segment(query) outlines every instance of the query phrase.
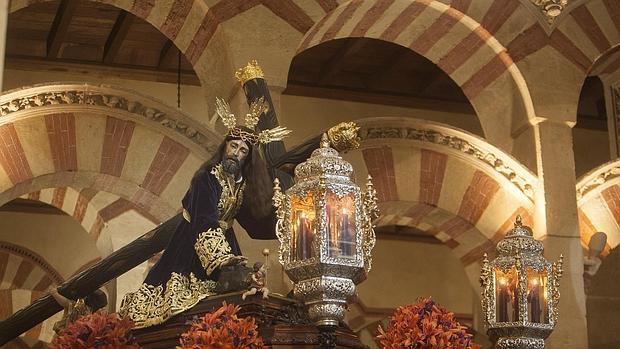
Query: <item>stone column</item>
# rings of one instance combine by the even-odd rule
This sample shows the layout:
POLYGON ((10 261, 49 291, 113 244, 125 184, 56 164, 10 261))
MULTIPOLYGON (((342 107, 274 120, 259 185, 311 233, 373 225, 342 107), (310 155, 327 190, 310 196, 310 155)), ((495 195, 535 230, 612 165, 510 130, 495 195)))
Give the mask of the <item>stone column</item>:
POLYGON ((561 280, 559 312, 559 320, 553 333, 547 341, 547 349, 572 348, 588 348, 585 297, 583 281, 583 253, 581 245, 576 200, 576 186, 572 133, 573 123, 543 119, 538 124, 532 125, 515 140, 515 148, 513 153, 525 163, 532 163, 535 158, 540 184, 536 199, 536 209, 533 229, 537 239, 543 239, 545 246, 545 257, 552 261, 558 260, 560 254, 564 254, 564 273, 561 280))
POLYGON ((3 85, 3 77, 5 62, 5 51, 7 30, 9 9, 9 0, 0 0, 0 91, 3 91, 2 87, 3 85))

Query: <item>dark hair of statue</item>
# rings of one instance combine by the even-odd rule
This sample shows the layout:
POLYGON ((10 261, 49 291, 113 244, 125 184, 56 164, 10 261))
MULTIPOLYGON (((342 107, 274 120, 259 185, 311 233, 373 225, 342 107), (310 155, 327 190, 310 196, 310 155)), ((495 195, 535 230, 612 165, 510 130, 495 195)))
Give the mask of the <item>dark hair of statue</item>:
MULTIPOLYGON (((244 200, 244 205, 249 208, 252 215, 257 218, 264 217, 272 213, 273 209, 272 207, 273 185, 263 157, 261 156, 259 146, 246 142, 250 149, 242 167, 242 175, 245 181, 244 200)), ((210 159, 202 165, 196 174, 205 171, 220 163, 225 152, 227 141, 234 139, 240 139, 227 136, 210 159)), ((248 128, 241 126, 236 126, 248 132, 254 132, 248 128)))

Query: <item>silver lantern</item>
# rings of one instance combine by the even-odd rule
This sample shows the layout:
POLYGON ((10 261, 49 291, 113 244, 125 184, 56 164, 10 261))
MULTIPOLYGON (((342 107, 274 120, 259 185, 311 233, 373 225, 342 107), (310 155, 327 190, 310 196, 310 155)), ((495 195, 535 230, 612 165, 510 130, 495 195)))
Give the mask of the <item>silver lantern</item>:
POLYGON ((294 296, 306 304, 310 318, 318 326, 336 326, 344 317, 348 301, 355 293, 356 285, 363 281, 371 267, 371 252, 375 243, 375 235, 372 222, 378 215, 376 200, 376 194, 369 175, 366 191, 362 193, 360 189, 353 181, 353 166, 341 158, 336 150, 331 148, 324 134, 320 147, 313 152, 309 159, 295 168, 295 184, 283 194, 276 179, 274 190, 274 203, 278 220, 277 227, 277 236, 280 242, 280 254, 279 259, 287 274, 294 284, 294 296))
POLYGON ((497 256, 493 261, 489 262, 485 253, 480 279, 482 290, 482 304, 489 337, 495 344, 495 348, 507 349, 544 348, 545 344, 544 340, 550 335, 558 319, 559 282, 562 272, 562 255, 556 263, 549 262, 542 255, 543 243, 534 239, 531 228, 522 224, 521 217, 517 216, 514 227, 497 246, 497 256))

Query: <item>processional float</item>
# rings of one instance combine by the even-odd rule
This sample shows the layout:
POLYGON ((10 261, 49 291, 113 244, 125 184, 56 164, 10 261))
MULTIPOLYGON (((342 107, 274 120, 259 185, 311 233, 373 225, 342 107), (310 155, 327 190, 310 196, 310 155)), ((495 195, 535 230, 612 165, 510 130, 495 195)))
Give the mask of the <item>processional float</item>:
MULTIPOLYGON (((86 297, 107 282, 121 275, 135 267, 166 247, 182 216, 178 214, 151 231, 113 253, 86 270, 59 286, 57 291, 64 297, 75 300, 86 297)), ((258 317, 266 317, 271 321, 290 324, 298 329, 297 333, 281 335, 273 339, 290 344, 307 342, 309 321, 306 309, 300 309, 297 302, 289 299, 276 297, 270 304, 256 304, 251 302, 241 313, 258 317)), ((362 219, 362 203, 359 188, 355 190, 351 181, 347 186, 354 194, 349 219, 344 227, 343 238, 350 236, 344 251, 346 255, 335 257, 356 270, 348 272, 354 282, 359 282, 364 278, 366 258, 361 256, 369 256, 369 251, 363 249, 362 230, 367 228, 369 223, 362 219)), ((5 344, 63 309, 50 295, 46 295, 3 321, 0 321, 0 345, 5 344)), ((293 185, 292 177, 288 174, 294 166, 308 158, 312 151, 318 148, 321 139, 320 135, 294 147, 291 151, 286 151, 282 142, 271 142, 263 149, 272 177, 279 178, 283 188, 287 188, 293 185)), ((258 122, 257 129, 270 129, 278 126, 278 122, 273 104, 261 69, 255 61, 238 71, 236 75, 241 83, 249 105, 262 98, 268 106, 258 122)), ((339 151, 356 143, 357 129, 354 124, 346 124, 330 129, 327 136, 332 147, 322 147, 321 153, 337 154, 336 147, 339 151)), ((162 337, 147 328, 138 332, 136 337, 153 342, 145 348, 168 347, 172 342, 161 341, 162 337)), ((196 311, 209 311, 221 304, 221 297, 213 297, 205 300, 203 306, 199 305, 187 314, 179 314, 192 317, 196 311)), ((353 348, 364 348, 351 331, 344 328, 339 332, 346 347, 353 348)), ((320 323, 329 326, 331 335, 342 316, 329 320, 326 316, 320 323)), ((344 306, 343 302, 351 296, 351 291, 323 309, 333 306, 344 306)), ((161 326, 184 326, 187 319, 179 317, 176 322, 172 320, 161 326)), ((154 329, 166 334, 173 339, 176 329, 154 329)), ((328 173, 330 183, 337 173, 328 173)), ((330 276, 345 276, 343 273, 334 275, 330 276)), ((338 181, 342 181, 345 177, 338 177, 338 181)), ((237 296, 241 301, 241 291, 237 296)))
MULTIPOLYGON (((354 138, 357 129, 350 124, 342 129, 344 134, 333 132, 311 139, 286 153, 282 142, 272 142, 265 147, 265 156, 275 178, 274 199, 278 221, 276 234, 281 244, 279 259, 294 285, 293 294, 301 303, 280 297, 268 304, 249 302, 243 313, 268 321, 290 322, 299 327, 314 325, 321 329, 317 340, 313 342, 324 348, 332 348, 337 344, 352 348, 364 348, 353 334, 341 332, 337 340, 336 332, 343 319, 348 302, 355 293, 356 285, 364 280, 371 266, 371 253, 375 240, 372 222, 377 216, 376 194, 369 177, 364 193, 353 181, 351 165, 340 157, 339 152, 354 138), (296 164, 295 179, 282 173, 296 164)), ((517 218, 515 226, 497 246, 497 258, 489 262, 485 254, 481 276, 483 312, 489 336, 497 349, 544 348, 544 340, 550 334, 558 320, 559 280, 562 273, 562 259, 553 264, 542 258, 542 243, 533 238, 532 231, 517 218)), ((70 299, 84 298, 108 281, 125 273, 165 247, 181 217, 177 215, 60 286, 58 292, 70 299)), ((0 323, 0 346, 6 343, 62 309, 51 296, 47 295, 0 323)), ((279 124, 261 69, 254 63, 241 70, 236 77, 241 81, 249 104, 263 97, 269 106, 259 122, 258 129, 274 128, 279 124)), ((168 343, 148 329, 137 336, 154 343, 148 348, 164 347, 174 341, 174 331, 168 331, 168 343)), ((308 333, 304 330, 296 332, 289 327, 287 333, 274 334, 272 341, 293 344, 296 335, 308 344, 308 333)), ((204 301, 184 316, 191 316, 209 310, 221 303, 221 298, 216 297, 204 301)), ((164 325, 182 327, 186 318, 180 318, 164 325)))

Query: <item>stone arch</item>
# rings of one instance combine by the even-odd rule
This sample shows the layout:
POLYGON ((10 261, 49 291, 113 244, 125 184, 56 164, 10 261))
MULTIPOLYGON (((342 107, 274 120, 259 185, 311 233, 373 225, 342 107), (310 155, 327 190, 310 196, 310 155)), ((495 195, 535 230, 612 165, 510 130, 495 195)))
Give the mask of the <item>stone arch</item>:
POLYGON ((510 11, 502 11, 496 6, 491 6, 480 23, 465 14, 460 1, 454 8, 439 1, 407 1, 403 0, 370 2, 352 0, 342 4, 317 22, 305 35, 297 49, 298 53, 329 40, 348 37, 365 37, 383 40, 407 47, 435 63, 461 87, 478 115, 487 139, 505 149, 512 149, 511 129, 504 126, 520 127, 523 123, 532 121, 535 117, 533 105, 526 81, 506 49, 494 35, 519 5, 511 2, 510 11), (493 103, 500 94, 507 103, 493 103))
POLYGON ((616 159, 605 164, 591 171, 580 178, 576 184, 578 212, 582 245, 586 248, 592 235, 598 231, 602 231, 606 233, 608 237, 605 254, 620 244, 620 160, 616 159))
MULTIPOLYGON (((235 83, 231 78, 235 71, 230 61, 222 58, 230 56, 227 38, 220 23, 237 14, 234 10, 231 15, 229 9, 216 6, 210 7, 202 0, 191 0, 179 2, 154 1, 90 0, 113 6, 128 12, 147 22, 152 25, 174 43, 189 61, 201 83, 210 106, 218 95, 227 96, 235 83)), ((43 1, 53 1, 51 0, 17 0, 11 2, 9 11, 11 13, 43 1)))
MULTIPOLYGON (((120 231, 116 231, 110 227, 110 222, 131 211, 151 223, 142 231, 138 228, 134 231, 128 232, 131 236, 140 235, 156 225, 161 223, 174 214, 176 210, 163 203, 156 197, 149 200, 150 206, 160 208, 154 211, 141 203, 137 203, 133 197, 114 192, 103 190, 96 190, 97 184, 93 183, 88 187, 77 189, 70 187, 43 188, 20 196, 24 198, 44 202, 61 210, 81 224, 84 229, 94 241, 102 256, 106 256, 118 248, 118 243, 113 244, 112 238, 116 235, 124 234, 120 231)), ((75 185, 78 183, 70 183, 75 185)))
MULTIPOLYGON (((235 17, 249 10, 261 6, 285 22, 293 32, 305 33, 314 23, 317 17, 333 9, 337 3, 325 2, 318 3, 322 10, 317 11, 317 4, 298 2, 282 6, 278 1, 244 1, 240 6, 233 6, 227 1, 208 3, 202 0, 167 1, 123 0, 90 0, 113 6, 129 12, 152 25, 174 43, 189 61, 200 81, 209 106, 213 104, 215 96, 229 96, 239 90, 239 86, 233 78, 236 67, 233 65, 234 58, 231 52, 229 37, 225 23, 235 17)), ((41 2, 54 0, 16 0, 11 2, 9 10, 11 13, 41 2)), ((249 59, 254 57, 242 58, 249 59)))
POLYGON ((620 7, 617 2, 608 0, 593 0, 591 1, 576 1, 570 4, 555 21, 551 27, 537 22, 525 31, 527 40, 515 40, 507 46, 523 53, 521 59, 528 57, 529 64, 524 64, 523 69, 529 81, 534 81, 541 71, 558 76, 558 80, 552 90, 543 84, 531 83, 530 87, 539 116, 554 118, 573 125, 576 120, 577 110, 581 89, 587 76, 592 73, 601 73, 592 70, 598 61, 620 45, 620 7))
MULTIPOLYGON (((4 241, 0 241, 0 304, 4 304, 0 309, 0 318, 6 318, 19 309, 44 295, 52 284, 60 284, 65 281, 61 274, 42 257, 35 252, 21 246, 4 241)), ((36 344, 40 342, 48 344, 51 340, 51 331, 44 331, 43 328, 49 328, 61 318, 62 312, 50 318, 21 335, 16 341, 21 343, 10 342, 9 347, 20 344, 31 347, 28 343, 36 344)))
MULTIPOLYGON (((0 205, 23 195, 35 199, 47 198, 47 202, 62 209, 70 215, 77 218, 96 240, 104 257, 112 251, 111 242, 100 238, 106 235, 106 224, 121 213, 132 209, 156 225, 178 211, 180 201, 194 172, 212 153, 221 137, 211 130, 198 125, 187 116, 153 99, 128 90, 106 86, 58 83, 41 85, 9 92, 0 97, 0 137, 4 142, 0 149, 0 205), (88 224, 84 225, 88 213, 88 224)), ((115 233, 107 232, 108 238, 115 233)))
POLYGON ((28 289, 41 292, 46 291, 49 286, 53 284, 60 284, 65 281, 61 274, 42 257, 35 252, 23 247, 4 241, 0 241, 0 269, 3 273, 0 276, 1 289, 28 289))
POLYGON ((620 4, 612 0, 592 0, 590 1, 578 1, 568 7, 557 20, 551 39, 558 39, 565 42, 564 49, 560 49, 561 53, 585 74, 589 72, 596 60, 612 49, 620 44, 620 4))
POLYGON ((369 118, 357 120, 361 128, 362 145, 359 150, 350 152, 346 156, 356 169, 358 180, 371 174, 378 193, 382 215, 376 225, 402 225, 412 227, 432 235, 452 249, 460 259, 469 274, 471 283, 476 285, 479 272, 477 262, 481 260, 484 253, 493 253, 496 244, 512 226, 517 213, 530 225, 534 210, 534 199, 538 180, 530 171, 509 155, 480 138, 446 125, 408 118, 369 118))
MULTIPOLYGON (((58 312, 19 336, 7 344, 7 348, 47 348, 46 344, 49 344, 52 340, 54 333, 52 330, 54 323, 58 321, 62 318, 62 312, 58 312)), ((47 292, 35 290, 23 289, 0 289, 0 302, 7 307, 0 307, 0 318, 5 319, 17 311, 28 305, 32 302, 44 296, 47 292)))

